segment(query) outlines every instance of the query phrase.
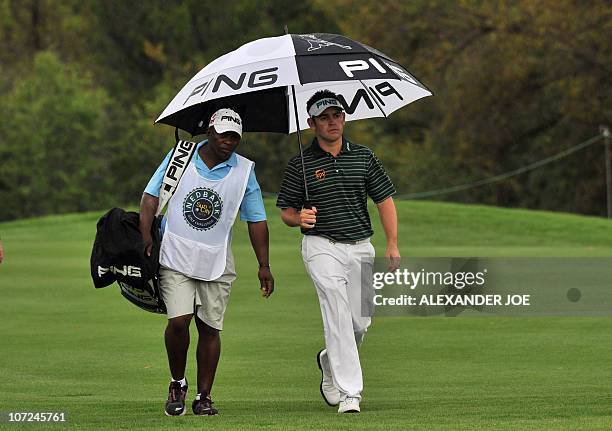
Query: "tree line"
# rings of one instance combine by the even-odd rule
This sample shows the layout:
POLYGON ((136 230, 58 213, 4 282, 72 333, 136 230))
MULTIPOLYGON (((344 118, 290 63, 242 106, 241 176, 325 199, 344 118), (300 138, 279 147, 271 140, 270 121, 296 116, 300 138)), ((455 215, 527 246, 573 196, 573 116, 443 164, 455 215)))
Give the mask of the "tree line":
MULTIPOLYGON (((0 0, 0 199, 0 220, 136 204, 148 179, 174 141, 174 129, 152 123, 177 92, 195 73, 215 58, 251 40, 282 34, 285 23, 292 33, 326 32, 343 34, 377 48, 398 61, 434 91, 435 96, 405 107, 387 118, 347 123, 346 134, 350 139, 373 148, 389 172, 399 193, 412 193, 466 183, 520 167, 559 152, 595 135, 600 124, 611 125, 612 65, 612 3, 608 1, 501 0, 496 2, 419 0, 408 2, 389 1, 307 0, 301 2, 230 0, 220 3, 200 0, 130 2, 102 0, 0 0)), ((603 215, 606 209, 603 146, 594 145, 567 158, 503 182, 444 195, 437 199, 603 215)), ((246 134, 239 152, 255 160, 258 179, 264 191, 277 192, 285 163, 298 151, 295 135, 246 134)))

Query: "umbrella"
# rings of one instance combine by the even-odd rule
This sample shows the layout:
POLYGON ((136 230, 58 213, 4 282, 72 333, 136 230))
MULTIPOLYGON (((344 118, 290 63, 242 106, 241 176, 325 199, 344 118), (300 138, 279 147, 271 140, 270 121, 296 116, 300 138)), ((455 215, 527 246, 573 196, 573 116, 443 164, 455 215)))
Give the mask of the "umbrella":
POLYGON ((376 117, 385 117, 396 110, 414 101, 433 94, 403 67, 388 56, 364 44, 341 35, 317 33, 313 34, 288 34, 281 36, 258 39, 218 58, 199 71, 179 92, 161 114, 155 122, 171 125, 195 135, 205 133, 208 125, 206 119, 219 107, 232 106, 243 116, 243 132, 266 132, 291 133, 297 131, 294 99, 297 106, 299 129, 308 128, 307 121, 306 102, 313 93, 321 89, 328 89, 338 94, 345 109, 347 121, 376 117))
MULTIPOLYGON (((433 94, 402 66, 390 57, 373 48, 344 36, 325 33, 308 34, 286 34, 282 36, 258 39, 218 58, 199 71, 179 92, 161 114, 155 122, 171 125, 195 135, 205 133, 210 115, 221 107, 231 107, 239 112, 243 120, 243 132, 257 132, 298 133, 298 140, 302 154, 300 130, 308 127, 307 122, 306 102, 317 90, 328 89, 338 94, 345 111, 347 121, 376 117, 385 117, 400 108, 419 99, 433 94)), ((306 187, 306 201, 309 193, 306 187)))

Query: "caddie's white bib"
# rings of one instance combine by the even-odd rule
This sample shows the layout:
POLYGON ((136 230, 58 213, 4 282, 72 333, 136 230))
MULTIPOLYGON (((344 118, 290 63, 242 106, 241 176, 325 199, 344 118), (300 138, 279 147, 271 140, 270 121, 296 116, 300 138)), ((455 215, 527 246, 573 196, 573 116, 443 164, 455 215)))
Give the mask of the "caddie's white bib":
POLYGON ((244 195, 253 162, 237 154, 237 163, 222 180, 212 180, 202 177, 197 171, 195 163, 191 161, 168 205, 166 216, 167 220, 160 251, 160 265, 173 269, 192 278, 204 280, 215 280, 223 274, 225 268, 228 244, 231 230, 244 195))

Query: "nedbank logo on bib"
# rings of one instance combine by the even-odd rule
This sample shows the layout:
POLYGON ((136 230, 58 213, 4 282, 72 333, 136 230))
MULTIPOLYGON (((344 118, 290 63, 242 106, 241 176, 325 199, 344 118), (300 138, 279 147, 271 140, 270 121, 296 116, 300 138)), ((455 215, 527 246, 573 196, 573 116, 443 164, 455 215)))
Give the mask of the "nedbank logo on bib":
POLYGON ((183 214, 186 221, 190 226, 197 230, 208 230, 215 226, 222 214, 223 202, 216 192, 207 188, 196 188, 189 193, 186 197, 183 204, 183 214))

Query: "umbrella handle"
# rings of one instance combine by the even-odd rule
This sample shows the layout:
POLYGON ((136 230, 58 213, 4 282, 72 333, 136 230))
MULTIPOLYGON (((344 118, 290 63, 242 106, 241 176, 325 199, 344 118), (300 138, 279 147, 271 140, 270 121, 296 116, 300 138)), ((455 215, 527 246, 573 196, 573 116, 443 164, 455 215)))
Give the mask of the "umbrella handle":
MULTIPOLYGON (((305 200, 303 204, 303 209, 312 209, 312 205, 310 201, 309 200, 305 200)), ((303 234, 307 234, 307 232, 311 229, 305 229, 302 227, 300 227, 300 232, 303 234)))

